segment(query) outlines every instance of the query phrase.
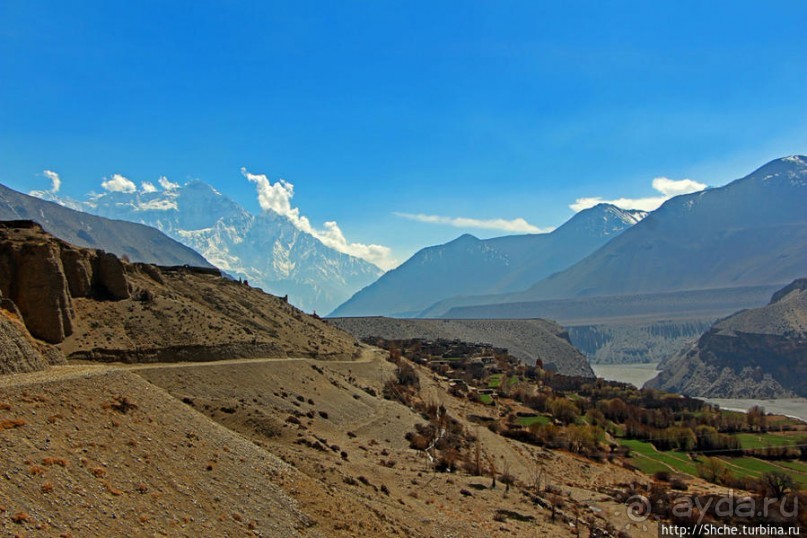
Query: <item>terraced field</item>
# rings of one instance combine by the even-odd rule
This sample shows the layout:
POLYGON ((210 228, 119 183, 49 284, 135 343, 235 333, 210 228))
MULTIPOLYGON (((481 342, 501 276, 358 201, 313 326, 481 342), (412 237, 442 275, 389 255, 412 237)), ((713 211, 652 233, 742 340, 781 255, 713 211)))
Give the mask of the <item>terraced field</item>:
POLYGON ((547 424, 551 422, 551 419, 548 417, 540 415, 534 416, 524 416, 516 418, 516 424, 527 427, 531 426, 535 424, 547 424))
POLYGON ((804 435, 802 431, 799 435, 792 435, 772 433, 740 433, 735 435, 740 441, 742 449, 756 449, 768 447, 775 447, 792 446, 798 444, 804 440, 804 435))
MULTIPOLYGON (((697 461, 690 458, 687 454, 674 451, 658 451, 650 442, 635 440, 627 440, 623 439, 619 441, 621 445, 631 449, 631 463, 644 472, 651 475, 660 471, 675 471, 698 476, 697 461)), ((765 472, 784 472, 791 476, 802 487, 807 487, 807 463, 800 461, 768 461, 752 457, 733 457, 721 456, 720 458, 735 477, 759 479, 765 472)), ((760 446, 772 446, 758 441, 760 446)))
POLYGON ((676 471, 685 473, 694 476, 698 476, 696 463, 687 454, 670 451, 659 452, 650 442, 635 440, 625 440, 623 439, 619 441, 621 445, 631 449, 633 458, 632 463, 639 469, 648 474, 653 474, 660 471, 676 471))
POLYGON ((803 487, 807 486, 807 465, 801 462, 775 461, 766 461, 751 457, 742 457, 734 458, 722 457, 721 459, 726 462, 727 466, 735 476, 742 477, 748 477, 757 479, 767 472, 785 472, 790 475, 793 479, 803 487))

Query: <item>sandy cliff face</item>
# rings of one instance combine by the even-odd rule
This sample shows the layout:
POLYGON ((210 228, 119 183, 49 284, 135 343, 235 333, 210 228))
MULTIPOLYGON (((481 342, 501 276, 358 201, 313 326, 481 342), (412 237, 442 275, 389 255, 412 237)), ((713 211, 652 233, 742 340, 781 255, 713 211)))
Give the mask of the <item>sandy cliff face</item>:
POLYGON ((26 372, 41 370, 47 367, 47 362, 30 338, 22 324, 6 311, 0 309, 0 374, 6 374, 26 372))
POLYGON ((807 396, 807 279, 798 279, 775 294, 769 305, 761 308, 745 310, 719 321, 692 346, 661 364, 662 373, 647 386, 698 396, 740 398, 765 398, 788 397, 795 395, 807 396))
POLYGON ((13 221, 0 224, 0 289, 19 309, 28 331, 36 338, 52 344, 57 344, 73 333, 75 314, 73 298, 90 296, 119 300, 129 298, 130 291, 123 263, 114 255, 101 251, 78 248, 51 237, 38 225, 29 221, 13 221))

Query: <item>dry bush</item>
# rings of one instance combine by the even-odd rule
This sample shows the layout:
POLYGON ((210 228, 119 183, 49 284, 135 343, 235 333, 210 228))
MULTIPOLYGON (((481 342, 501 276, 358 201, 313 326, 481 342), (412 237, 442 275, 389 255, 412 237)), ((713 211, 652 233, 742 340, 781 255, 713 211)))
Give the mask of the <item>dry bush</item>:
POLYGON ((12 522, 16 524, 21 524, 32 521, 32 519, 30 515, 24 512, 18 512, 11 517, 12 522))
POLYGON ((113 410, 122 414, 126 414, 130 411, 138 408, 138 406, 132 402, 131 402, 124 396, 119 396, 113 403, 108 404, 108 408, 113 410))
POLYGON ((108 481, 104 481, 104 485, 107 491, 111 494, 115 496, 119 496, 125 493, 121 490, 116 488, 108 481))
POLYGON ((45 469, 37 465, 32 465, 29 469, 29 473, 33 475, 44 475, 45 473, 45 469))
POLYGON ((28 423, 23 419, 7 419, 0 421, 0 430, 4 430, 18 428, 26 425, 28 423))

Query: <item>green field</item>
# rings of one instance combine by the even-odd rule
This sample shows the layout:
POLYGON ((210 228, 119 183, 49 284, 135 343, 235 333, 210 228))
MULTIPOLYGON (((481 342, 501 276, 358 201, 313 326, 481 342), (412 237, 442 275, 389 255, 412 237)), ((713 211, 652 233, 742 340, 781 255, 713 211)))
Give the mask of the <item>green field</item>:
POLYGON ((480 402, 487 405, 491 405, 494 403, 493 398, 491 395, 487 394, 480 394, 479 397, 480 402))
MULTIPOLYGON (((651 475, 660 471, 678 471, 698 477, 697 463, 689 458, 686 454, 673 451, 657 451, 651 443, 643 441, 621 439, 620 444, 631 449, 631 463, 643 472, 651 475)), ((807 463, 799 461, 766 461, 751 457, 724 457, 719 458, 725 463, 727 468, 735 477, 759 479, 765 472, 783 472, 789 475, 803 488, 807 487, 807 463)))
POLYGON ((782 461, 770 462, 750 457, 741 457, 737 458, 721 457, 733 474, 740 477, 748 477, 756 479, 760 478, 764 472, 784 472, 788 474, 798 483, 803 487, 807 486, 807 465, 800 462, 792 462, 782 461))
POLYGON ((630 440, 620 439, 620 444, 631 449, 632 453, 632 463, 639 469, 648 474, 653 474, 659 471, 677 471, 696 476, 698 475, 697 470, 696 463, 689 458, 687 454, 670 451, 660 452, 649 442, 634 440, 630 440))
MULTIPOLYGON (((488 379, 488 388, 495 389, 500 387, 503 379, 503 374, 492 374, 488 379)), ((519 380, 517 376, 512 376, 507 379, 507 385, 510 386, 515 385, 519 380)))
POLYGON ((791 435, 784 435, 772 433, 740 433, 733 435, 740 440, 741 447, 745 449, 754 449, 768 447, 776 447, 794 445, 798 443, 798 437, 791 435))
POLYGON ((531 426, 534 424, 547 424, 551 422, 551 418, 544 416, 539 415, 535 416, 528 416, 518 417, 516 420, 516 424, 527 427, 531 426))
POLYGON ((776 465, 807 475, 807 462, 797 461, 777 461, 776 465))

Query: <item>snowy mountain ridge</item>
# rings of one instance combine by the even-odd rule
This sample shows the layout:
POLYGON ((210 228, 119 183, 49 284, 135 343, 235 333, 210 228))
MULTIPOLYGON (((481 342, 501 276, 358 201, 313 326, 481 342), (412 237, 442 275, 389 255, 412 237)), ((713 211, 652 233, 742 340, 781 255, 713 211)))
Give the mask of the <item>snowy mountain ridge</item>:
POLYGON ((289 219, 270 210, 254 215, 234 201, 202 181, 196 180, 180 185, 165 180, 159 189, 148 182, 133 192, 105 192, 91 196, 85 201, 62 198, 49 191, 34 191, 32 195, 75 209, 103 217, 141 223, 156 228, 172 238, 200 253, 212 263, 233 276, 249 280, 251 284, 277 295, 288 295, 290 302, 305 310, 326 312, 336 307, 358 290, 376 280, 384 272, 371 263, 328 247, 315 237, 297 228, 289 219))

